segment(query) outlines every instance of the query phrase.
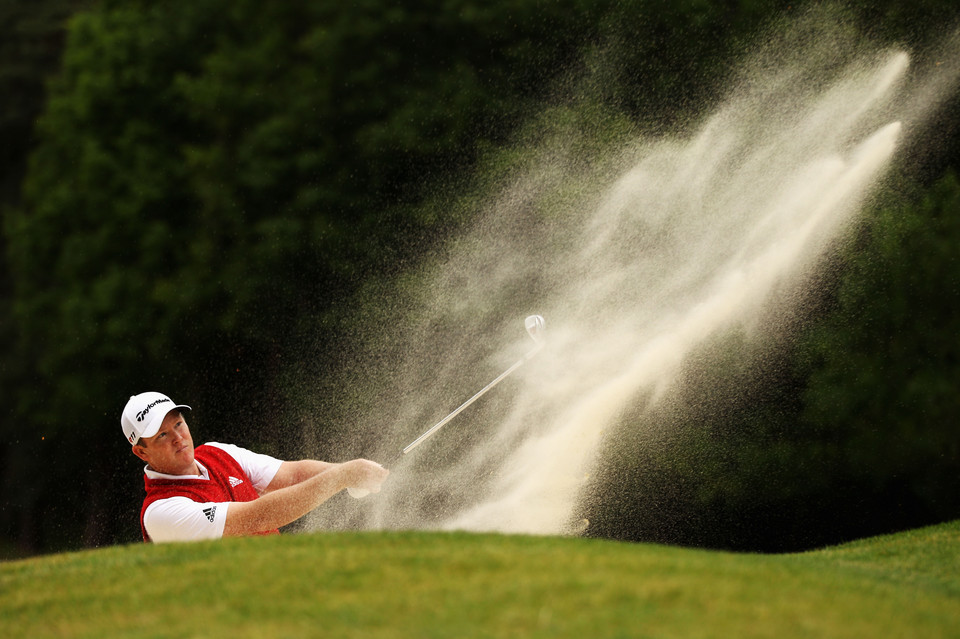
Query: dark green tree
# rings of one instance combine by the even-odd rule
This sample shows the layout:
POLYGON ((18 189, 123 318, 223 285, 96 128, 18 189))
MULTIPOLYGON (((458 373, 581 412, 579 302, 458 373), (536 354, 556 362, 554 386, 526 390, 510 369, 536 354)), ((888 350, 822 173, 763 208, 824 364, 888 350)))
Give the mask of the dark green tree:
MULTIPOLYGON (((0 123, 0 225, 9 210, 19 204, 22 180, 26 170, 27 157, 34 145, 34 123, 44 107, 46 82, 58 72, 69 17, 90 3, 83 0, 0 0, 0 123)), ((13 312, 13 282, 7 267, 6 242, 4 237, 0 244, 0 365, 0 423, 7 424, 3 434, 14 431, 17 422, 11 409, 17 393, 15 387, 29 368, 30 362, 21 360, 16 357, 18 338, 13 312)), ((0 440, 1 476, 10 477, 2 485, 17 481, 24 464, 10 452, 11 440, 4 437, 0 440)), ((30 537, 37 524, 29 518, 13 517, 8 525, 24 531, 22 536, 30 537)))
POLYGON ((18 325, 16 360, 28 363, 21 377, 12 420, 5 428, 20 477, 39 466, 46 470, 12 509, 27 521, 42 511, 49 527, 38 536, 40 546, 91 544, 134 537, 139 471, 117 435, 117 414, 129 394, 158 387, 197 407, 203 438, 229 437, 285 455, 293 449, 289 429, 280 417, 286 395, 279 374, 319 355, 336 356, 333 332, 318 340, 317 331, 365 278, 395 273, 457 221, 410 214, 437 182, 469 166, 483 145, 504 139, 589 38, 603 4, 573 1, 544 6, 537 2, 441 2, 401 5, 376 1, 337 3, 203 0, 165 3, 109 0, 74 18, 62 67, 38 126, 38 143, 25 180, 23 205, 5 219, 18 325))
POLYGON ((955 390, 960 382, 960 265, 955 248, 960 240, 960 183, 952 171, 916 198, 891 196, 867 215, 857 239, 825 270, 821 282, 824 293, 810 295, 804 316, 779 338, 754 342, 735 332, 706 347, 687 362, 684 382, 661 407, 627 424, 624 443, 610 452, 592 503, 585 504, 597 535, 746 550, 796 550, 960 517, 960 447, 955 434, 960 412, 955 390))
POLYGON ((845 469, 878 509, 886 509, 886 517, 903 525, 915 525, 915 519, 936 520, 960 516, 960 443, 956 436, 956 425, 960 420, 960 404, 956 391, 960 381, 960 263, 956 250, 960 237, 960 183, 952 170, 916 202, 883 207, 869 221, 863 246, 851 259, 837 296, 837 309, 823 322, 811 327, 802 352, 810 377, 804 397, 803 426, 831 441, 839 433, 837 452, 845 469))
MULTIPOLYGON (((367 281, 380 291, 461 222, 436 195, 439 185, 460 184, 479 156, 511 139, 516 127, 549 100, 563 100, 578 89, 561 81, 572 66, 605 69, 591 91, 647 128, 677 127, 701 114, 755 29, 794 4, 775 0, 663 3, 658 0, 438 2, 290 2, 101 0, 72 20, 63 62, 33 136, 21 125, 40 111, 37 91, 57 56, 40 46, 43 73, 16 69, 17 55, 0 62, 0 82, 14 87, 29 77, 29 109, 8 100, 3 132, 14 141, 2 185, 15 207, 3 213, 12 288, 0 286, 0 337, 9 348, 3 359, 8 413, 3 422, 3 532, 45 549, 135 539, 139 470, 117 435, 117 416, 128 394, 155 387, 196 406, 203 439, 230 438, 283 455, 293 450, 283 413, 293 397, 288 382, 301 372, 313 374, 338 357, 347 299, 367 281), (19 201, 23 155, 35 145, 19 201), (593 55, 580 56, 586 43, 596 44, 593 55)), ((689 450, 729 452, 700 456, 706 467, 797 468, 823 447, 818 403, 839 369, 812 345, 804 353, 811 391, 795 372, 781 373, 773 386, 756 386, 753 416, 739 418, 731 408, 710 432, 722 446, 689 450), (730 436, 728 425, 746 422, 781 452, 730 436), (776 433, 787 421, 762 418, 765 412, 803 416, 804 427, 787 440, 776 433), (783 399, 790 411, 770 408, 783 399), (753 466, 735 461, 749 453, 753 466)), ((894 2, 844 5, 838 15, 880 37, 914 44, 956 12, 943 0, 925 0, 906 9, 894 2)), ((730 488, 675 502, 695 519, 736 513, 755 478, 728 473, 730 488)), ((23 29, 83 3, 41 3, 54 13, 29 13, 26 3, 0 3, 23 29)), ((655 459, 684 485, 695 487, 704 466, 670 455, 655 459)), ((837 332, 810 341, 855 348, 837 332)), ((901 400, 912 409, 927 406, 913 396, 901 400)), ((862 451, 882 449, 865 435, 862 451)), ((894 256, 908 266, 917 253, 894 256)), ((784 503, 768 490, 769 504, 784 503)))

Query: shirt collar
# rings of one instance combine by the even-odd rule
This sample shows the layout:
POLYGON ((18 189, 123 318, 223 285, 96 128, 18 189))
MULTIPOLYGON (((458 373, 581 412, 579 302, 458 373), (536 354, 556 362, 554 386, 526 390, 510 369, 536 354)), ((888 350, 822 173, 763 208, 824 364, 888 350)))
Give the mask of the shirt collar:
POLYGON ((208 480, 210 479, 208 470, 198 461, 196 461, 198 467, 200 471, 200 475, 172 475, 158 472, 152 469, 148 465, 144 467, 144 472, 147 477, 151 479, 179 480, 194 479, 199 479, 208 480))

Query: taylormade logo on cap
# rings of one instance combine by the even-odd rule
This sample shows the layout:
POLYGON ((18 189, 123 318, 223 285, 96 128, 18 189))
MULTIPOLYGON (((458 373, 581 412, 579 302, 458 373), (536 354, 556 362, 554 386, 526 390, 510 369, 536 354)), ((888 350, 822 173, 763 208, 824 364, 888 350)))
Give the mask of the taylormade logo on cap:
POLYGON ((141 438, 148 438, 156 435, 167 413, 176 409, 191 409, 186 405, 175 404, 172 399, 165 395, 157 392, 146 392, 130 397, 121 415, 121 425, 125 438, 129 443, 134 444, 141 438))
POLYGON ((155 401, 147 405, 145 409, 137 413, 136 418, 138 422, 143 421, 144 417, 149 413, 150 409, 159 404, 167 402, 172 402, 172 400, 168 398, 163 398, 155 401))

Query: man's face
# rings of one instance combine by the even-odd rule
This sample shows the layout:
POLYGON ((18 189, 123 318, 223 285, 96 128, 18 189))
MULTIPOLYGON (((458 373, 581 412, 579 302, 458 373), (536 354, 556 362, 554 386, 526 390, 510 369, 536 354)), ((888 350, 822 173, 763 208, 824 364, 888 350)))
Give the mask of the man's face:
POLYGON ((167 413, 157 434, 152 437, 144 439, 146 446, 133 445, 133 453, 146 462, 154 470, 160 473, 175 475, 191 475, 198 474, 198 469, 195 462, 193 441, 186 422, 178 410, 174 410, 167 413))

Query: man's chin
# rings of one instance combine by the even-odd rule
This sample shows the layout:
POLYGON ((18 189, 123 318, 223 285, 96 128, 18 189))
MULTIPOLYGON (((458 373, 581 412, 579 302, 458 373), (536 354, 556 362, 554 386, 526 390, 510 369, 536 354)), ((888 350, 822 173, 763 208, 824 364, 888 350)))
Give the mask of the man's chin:
POLYGON ((178 472, 171 474, 184 475, 188 474, 191 475, 198 473, 198 469, 195 464, 195 455, 192 447, 190 450, 178 451, 175 455, 174 463, 178 469, 178 472))

